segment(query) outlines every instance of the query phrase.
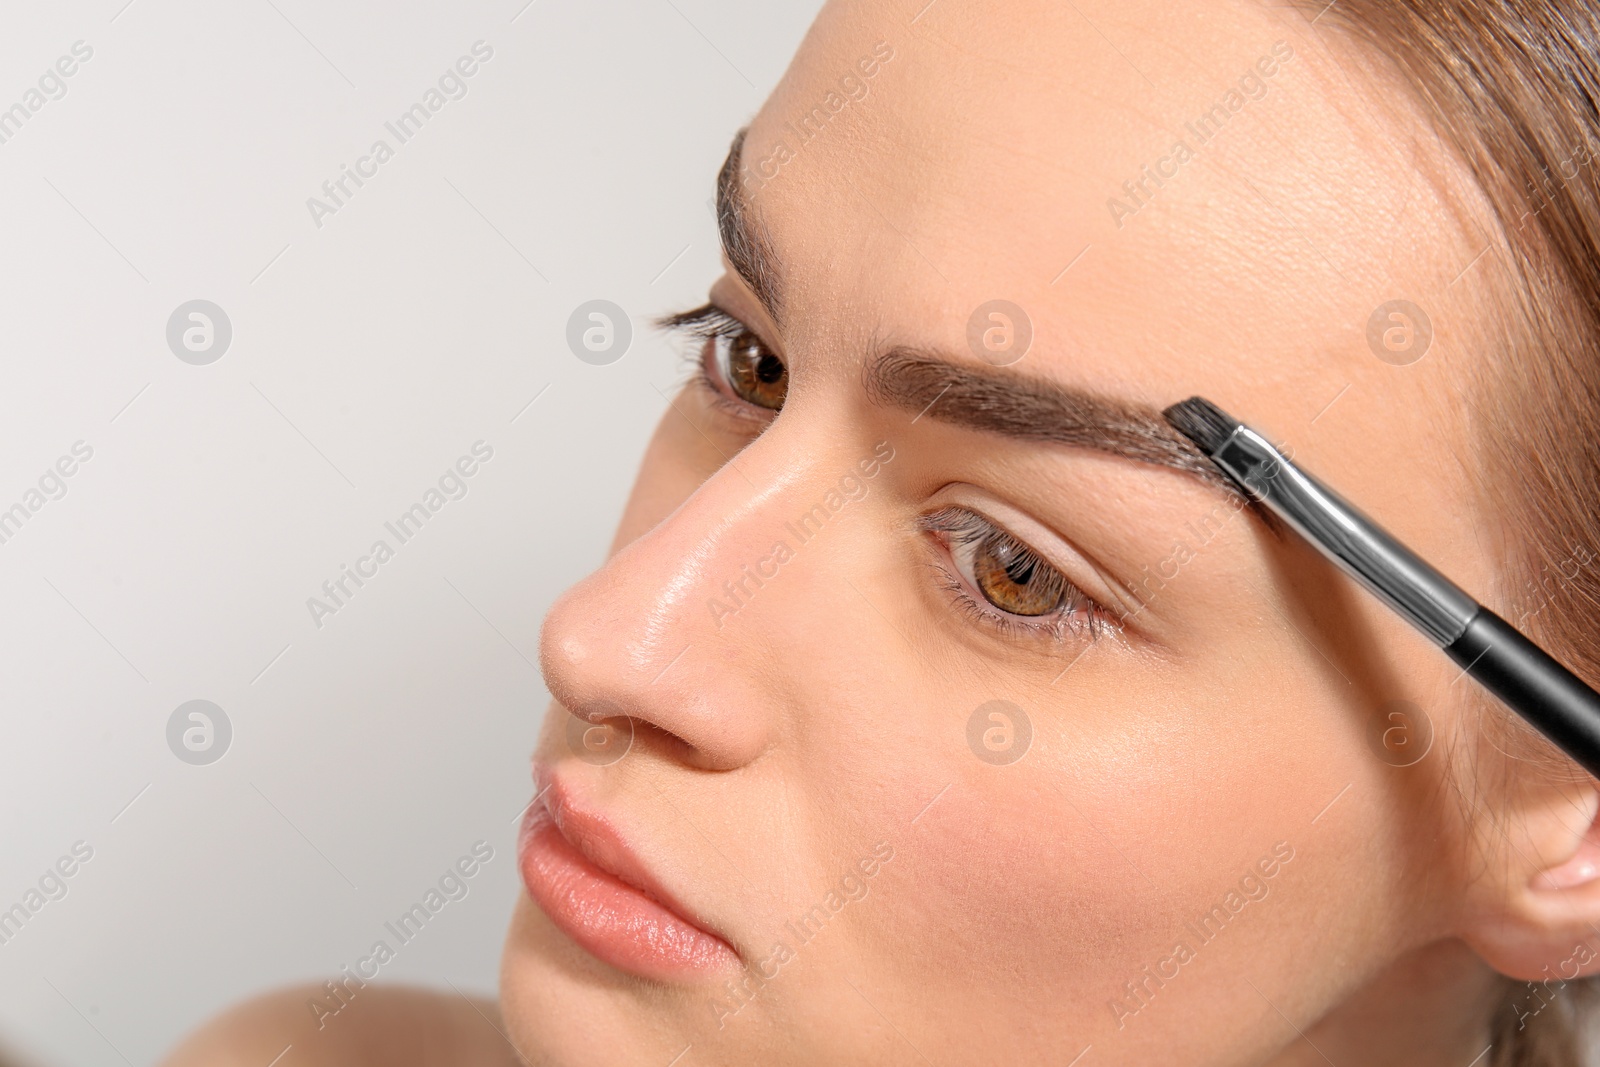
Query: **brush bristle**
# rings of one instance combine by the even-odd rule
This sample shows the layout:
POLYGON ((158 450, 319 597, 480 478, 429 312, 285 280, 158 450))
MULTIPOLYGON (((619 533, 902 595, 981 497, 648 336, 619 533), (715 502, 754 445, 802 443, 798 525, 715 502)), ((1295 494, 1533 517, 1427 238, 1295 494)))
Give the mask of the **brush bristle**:
POLYGON ((1241 423, 1209 401, 1201 397, 1192 397, 1166 408, 1163 413, 1166 419, 1208 456, 1213 455, 1241 423))

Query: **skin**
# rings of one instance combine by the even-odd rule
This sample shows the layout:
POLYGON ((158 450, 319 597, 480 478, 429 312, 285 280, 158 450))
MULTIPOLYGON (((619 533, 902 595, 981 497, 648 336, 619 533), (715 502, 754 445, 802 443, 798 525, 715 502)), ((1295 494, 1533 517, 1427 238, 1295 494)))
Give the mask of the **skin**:
MULTIPOLYGON (((540 755, 560 761, 592 804, 614 815, 651 865, 749 963, 880 840, 896 849, 869 888, 723 1025, 704 987, 643 984, 589 960, 524 901, 505 952, 502 997, 512 1034, 533 1062, 665 1063, 689 1044, 694 1062, 1063 1063, 1091 1044, 1095 1062, 1229 1064, 1322 1062, 1465 1064, 1484 1049, 1497 967, 1531 979, 1591 934, 1594 883, 1542 891, 1532 879, 1580 851, 1595 807, 1591 788, 1535 788, 1464 818, 1444 750, 1404 770, 1376 759, 1365 734, 1376 707, 1403 698, 1426 709, 1441 740, 1456 737, 1474 697, 1439 652, 1306 550, 1243 514, 1203 546, 1120 639, 1008 639, 955 610, 929 573, 927 540, 906 525, 957 484, 1000 520, 1022 513, 1125 586, 1167 557, 1222 498, 1185 475, 1084 450, 1009 442, 868 403, 860 369, 882 342, 941 348, 981 365, 963 342, 970 310, 1000 296, 1028 311, 1037 340, 1015 371, 1161 406, 1198 393, 1249 419, 1471 590, 1493 590, 1491 523, 1478 519, 1459 393, 1482 343, 1474 312, 1496 264, 1450 285, 1484 245, 1469 187, 1379 77, 1296 13, 1249 3, 1096 5, 1021 3, 934 6, 912 26, 904 4, 829 4, 747 136, 746 161, 762 159, 878 40, 894 47, 864 102, 852 104, 753 195, 781 276, 782 325, 730 274, 712 292, 790 367, 789 397, 776 420, 744 426, 691 388, 662 418, 608 563, 559 601, 545 621, 542 665, 555 698, 540 755), (1106 201, 1280 40, 1295 50, 1257 99, 1119 229, 1106 201), (868 490, 720 628, 706 603, 883 439, 896 450, 868 490), (1403 369, 1374 358, 1363 333, 1371 310, 1400 292, 1430 310, 1438 334, 1427 358, 1403 369), (964 730, 974 708, 999 697, 1025 709, 1035 732, 1026 758, 1002 768, 975 759, 964 730), (1186 929, 1280 841, 1294 855, 1216 940, 1199 947, 1186 929), (638 734, 626 759, 595 768, 570 757, 563 708, 597 721, 625 711, 638 734), (1137 1013, 1119 1017, 1108 1003, 1183 939, 1197 952, 1137 1013)), ((1087 589, 1095 577, 1079 562, 1061 571, 1087 589)))
POLYGON ((393 1067, 440 1063, 467 1064, 476 1067, 516 1067, 518 1061, 501 1033, 498 1007, 492 1003, 420 988, 371 986, 357 991, 338 1014, 324 1019, 321 1027, 307 1003, 328 1000, 327 990, 314 986, 284 988, 234 1007, 191 1035, 162 1061, 163 1067, 258 1067, 275 1061, 282 1067, 333 1065, 340 1067, 393 1067))
POLYGON ((938 3, 927 9, 860 0, 829 4, 747 134, 746 160, 762 159, 881 40, 895 52, 854 101, 751 196, 780 273, 781 323, 731 271, 712 295, 787 364, 790 384, 781 415, 737 410, 692 384, 663 413, 606 565, 565 594, 546 619, 541 654, 553 704, 539 751, 696 915, 753 966, 786 942, 794 955, 739 1008, 718 980, 643 981, 588 956, 524 897, 503 956, 502 1009, 509 1038, 530 1064, 1068 1063, 1185 1064, 1466 1064, 1486 1047, 1488 1018, 1508 1000, 1500 979, 1594 972, 1600 902, 1594 783, 1528 773, 1508 784, 1477 753, 1483 702, 1440 653, 1310 551, 1191 475, 1082 448, 1013 441, 870 402, 861 370, 885 344, 914 344, 986 368, 964 339, 971 310, 998 296, 1026 309, 1036 339, 1012 372, 1159 408, 1198 393, 1251 423, 1495 608, 1496 555, 1516 531, 1481 509, 1463 394, 1492 338, 1479 313, 1504 277, 1478 197, 1386 72, 1295 11, 1250 2, 938 3), (942 547, 911 522, 956 498, 1019 535, 1092 596, 1135 585, 1184 543, 1193 551, 1135 619, 1098 639, 1005 632, 958 608, 937 576, 942 547), (1119 227, 1106 203, 1281 40, 1294 54, 1191 161, 1119 227), (884 440, 895 457, 736 614, 717 620, 707 604, 884 440), (1428 310, 1436 336, 1422 361, 1400 368, 1375 358, 1364 333, 1373 308, 1399 294, 1428 310), (1025 757, 1001 767, 977 758, 966 737, 973 710, 999 698, 1023 708, 1033 732, 1025 757), (1436 740, 1414 766, 1391 766, 1368 743, 1377 708, 1400 699, 1424 708, 1436 740), (814 939, 802 944, 786 929, 883 842, 894 852, 814 939), (599 724, 632 718, 632 748, 607 767, 578 760, 566 742, 569 712, 599 724), (1190 927, 1276 849, 1291 852, 1210 942, 1190 927), (1183 941, 1194 954, 1141 1005, 1125 991, 1183 941), (1202 544, 1193 531, 1206 516, 1228 520, 1202 544))

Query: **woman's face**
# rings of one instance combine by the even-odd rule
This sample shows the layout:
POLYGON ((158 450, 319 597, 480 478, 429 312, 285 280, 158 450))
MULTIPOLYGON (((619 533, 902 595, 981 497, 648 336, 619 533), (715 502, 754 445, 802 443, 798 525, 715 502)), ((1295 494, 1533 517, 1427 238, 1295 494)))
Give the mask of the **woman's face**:
POLYGON ((729 271, 714 284, 705 381, 684 387, 661 418, 607 564, 564 596, 546 619, 541 653, 553 704, 540 745, 522 899, 506 951, 503 998, 515 1041, 532 1063, 1059 1063, 1153 1063, 1260 1063, 1406 954, 1453 934, 1458 831, 1440 797, 1445 759, 1427 740, 1455 728, 1456 671, 1418 636, 1202 475, 1157 414, 1196 393, 1258 427, 1469 589, 1488 581, 1469 523, 1459 411, 1445 406, 1467 370, 1474 244, 1441 205, 1451 175, 1425 155, 1403 108, 1366 89, 1301 14, 1251 3, 987 4, 830 3, 744 140, 723 194, 729 271), (1404 322, 1373 313, 1401 298, 1431 317, 1431 347, 1404 322))

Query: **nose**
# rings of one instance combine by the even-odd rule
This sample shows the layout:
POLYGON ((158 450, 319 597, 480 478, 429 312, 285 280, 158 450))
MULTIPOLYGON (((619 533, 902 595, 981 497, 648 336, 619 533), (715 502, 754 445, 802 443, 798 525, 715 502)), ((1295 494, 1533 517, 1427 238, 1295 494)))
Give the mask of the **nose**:
MULTIPOLYGON (((784 694, 794 692, 773 670, 785 661, 783 634, 810 615, 799 603, 807 594, 802 574, 782 572, 797 560, 798 535, 792 520, 806 509, 796 503, 821 494, 814 486, 825 461, 795 461, 797 450, 778 447, 768 432, 694 490, 677 509, 615 553, 599 570, 563 593, 546 617, 540 639, 541 668, 552 695, 576 717, 596 723, 625 717, 671 736, 678 758, 703 769, 731 769, 753 761, 771 744, 784 694)), ((808 567, 821 564, 821 553, 806 549, 808 567)))

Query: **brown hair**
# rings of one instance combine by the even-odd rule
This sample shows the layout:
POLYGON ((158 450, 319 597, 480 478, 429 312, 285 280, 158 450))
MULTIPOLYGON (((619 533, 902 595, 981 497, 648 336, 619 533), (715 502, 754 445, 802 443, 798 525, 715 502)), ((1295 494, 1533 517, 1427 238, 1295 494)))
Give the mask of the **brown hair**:
MULTIPOLYGON (((1600 552, 1600 188, 1589 168, 1600 163, 1600 1, 1581 0, 1295 0, 1319 30, 1336 27, 1364 53, 1396 66, 1446 145, 1465 164, 1492 208, 1487 243, 1515 284, 1496 296, 1483 367, 1464 398, 1476 441, 1473 466, 1487 514, 1504 517, 1510 526, 1497 562, 1498 588, 1477 592, 1593 685, 1600 681, 1600 568, 1589 566, 1600 552)), ((1529 986, 1508 980, 1502 1005, 1491 1022, 1494 1067, 1573 1067, 1586 1063, 1584 1023, 1596 994, 1595 979, 1553 984, 1558 994, 1535 1014, 1529 986)), ((1496 708, 1485 718, 1508 773, 1580 777, 1581 773, 1516 719, 1496 708)))

